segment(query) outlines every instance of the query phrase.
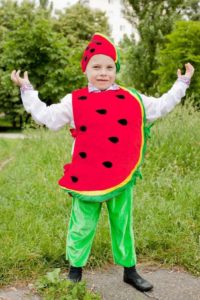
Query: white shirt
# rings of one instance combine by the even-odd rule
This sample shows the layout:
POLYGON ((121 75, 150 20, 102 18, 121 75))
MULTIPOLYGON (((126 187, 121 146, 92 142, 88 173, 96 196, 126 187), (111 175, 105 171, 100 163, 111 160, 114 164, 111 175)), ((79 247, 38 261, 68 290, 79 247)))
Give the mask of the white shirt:
MULTIPOLYGON (((35 122, 41 125, 43 124, 47 127, 52 130, 58 130, 67 124, 71 124, 71 127, 75 128, 73 113, 72 104, 72 94, 68 94, 61 99, 60 103, 54 104, 48 106, 40 100, 38 95, 38 91, 34 90, 25 90, 21 95, 22 101, 25 109, 29 114, 30 112, 35 122)), ((169 91, 158 98, 150 97, 140 94, 143 102, 146 114, 147 121, 150 122, 154 121, 159 118, 164 116, 172 110, 181 100, 181 98, 185 96, 186 90, 189 86, 187 84, 181 81, 176 81, 172 87, 169 91)))

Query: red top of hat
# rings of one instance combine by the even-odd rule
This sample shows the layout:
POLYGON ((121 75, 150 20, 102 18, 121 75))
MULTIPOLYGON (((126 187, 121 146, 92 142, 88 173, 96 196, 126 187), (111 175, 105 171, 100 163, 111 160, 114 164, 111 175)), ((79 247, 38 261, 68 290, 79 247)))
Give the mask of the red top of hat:
POLYGON ((87 65, 92 56, 99 54, 103 54, 108 56, 112 58, 117 65, 118 59, 117 51, 113 43, 105 36, 101 34, 97 33, 95 33, 92 38, 88 45, 84 51, 81 62, 81 67, 83 72, 85 72, 87 65))

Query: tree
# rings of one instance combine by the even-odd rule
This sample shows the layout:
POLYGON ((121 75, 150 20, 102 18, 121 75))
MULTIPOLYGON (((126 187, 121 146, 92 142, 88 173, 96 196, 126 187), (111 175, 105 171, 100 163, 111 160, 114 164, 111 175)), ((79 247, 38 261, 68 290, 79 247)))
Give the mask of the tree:
MULTIPOLYGON (((157 74, 152 72, 158 68, 158 63, 156 57, 158 50, 163 48, 165 41, 165 36, 171 32, 173 27, 174 21, 183 18, 190 18, 199 19, 199 1, 195 0, 179 0, 167 1, 153 0, 149 1, 141 0, 142 1, 134 0, 125 0, 126 6, 126 13, 128 18, 134 25, 138 31, 140 38, 138 43, 132 38, 129 43, 126 39, 125 42, 125 46, 126 48, 128 42, 128 53, 125 48, 127 60, 126 67, 126 72, 124 76, 122 73, 122 78, 126 78, 129 73, 131 78, 131 83, 135 85, 135 87, 144 92, 155 93, 158 80, 157 74)), ((124 48, 122 43, 122 49, 124 48)))
POLYGON ((92 10, 86 5, 81 4, 80 1, 78 3, 68 8, 63 12, 57 12, 58 19, 55 25, 56 31, 61 32, 67 39, 69 45, 79 44, 88 41, 95 32, 100 32, 106 35, 110 35, 110 29, 108 23, 108 19, 102 11, 96 10, 92 10))
POLYGON ((70 49, 67 47, 65 38, 60 34, 53 30, 53 22, 45 11, 39 8, 37 9, 29 6, 24 2, 20 8, 18 8, 15 14, 15 18, 11 20, 1 42, 0 73, 0 95, 1 111, 12 118, 13 124, 14 126, 17 120, 20 120, 20 127, 22 124, 22 117, 25 116, 24 111, 22 107, 18 88, 14 88, 10 80, 10 74, 13 69, 21 69, 22 71, 29 70, 30 78, 36 88, 40 90, 41 96, 45 102, 48 102, 52 103, 51 98, 54 102, 66 92, 65 84, 67 79, 66 72, 67 61, 70 56, 70 49), (27 14, 23 18, 22 13, 26 7, 27 14))
POLYGON ((40 7, 44 9, 48 9, 48 8, 50 5, 50 10, 51 12, 53 8, 53 4, 52 0, 49 5, 49 3, 49 0, 39 0, 40 6, 40 7))
MULTIPOLYGON (((27 115, 22 107, 18 88, 14 88, 10 80, 10 74, 13 69, 28 70, 30 79, 36 89, 39 90, 41 99, 48 104, 56 103, 60 99, 68 92, 82 86, 86 83, 84 74, 82 74, 80 66, 80 60, 86 41, 92 35, 95 25, 100 31, 102 26, 103 30, 108 30, 108 25, 104 14, 98 12, 92 13, 88 8, 82 7, 79 4, 67 10, 64 15, 60 14, 60 18, 56 19, 50 15, 50 9, 38 8, 32 3, 25 1, 20 5, 12 1, 2 1, 0 7, 0 49, 1 53, 0 60, 0 101, 1 111, 11 117, 14 127, 17 121, 22 126, 22 121, 27 119, 27 115), (79 27, 79 19, 83 17, 87 19, 88 25, 83 35, 85 22, 79 27), (99 21, 103 22, 97 25, 94 20, 99 21), (63 24, 66 17, 67 23, 63 24), (75 23, 75 27, 71 28, 75 23)), ((49 5, 46 1, 43 5, 49 5)))
POLYGON ((191 84, 191 88, 188 92, 190 96, 192 93, 196 105, 200 106, 200 101, 199 97, 200 93, 200 51, 199 53, 200 45, 200 21, 180 21, 176 23, 174 30, 167 37, 167 42, 165 46, 158 55, 159 68, 156 72, 159 78, 159 92, 166 92, 176 78, 176 74, 175 70, 184 66, 184 63, 189 61, 194 65, 195 69, 195 74, 192 80, 191 84))

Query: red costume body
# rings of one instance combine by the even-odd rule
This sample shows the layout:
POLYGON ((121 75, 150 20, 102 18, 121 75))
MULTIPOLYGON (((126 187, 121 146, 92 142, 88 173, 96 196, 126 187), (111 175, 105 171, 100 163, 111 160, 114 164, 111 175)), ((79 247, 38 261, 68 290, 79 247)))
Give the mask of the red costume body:
POLYGON ((81 200, 101 202, 117 195, 129 185, 134 182, 135 176, 143 158, 144 140, 144 109, 138 94, 122 88, 115 91, 112 90, 99 93, 89 93, 87 87, 72 92, 73 114, 76 128, 75 133, 76 138, 74 151, 71 164, 65 166, 65 175, 60 179, 59 184, 74 196, 81 200))

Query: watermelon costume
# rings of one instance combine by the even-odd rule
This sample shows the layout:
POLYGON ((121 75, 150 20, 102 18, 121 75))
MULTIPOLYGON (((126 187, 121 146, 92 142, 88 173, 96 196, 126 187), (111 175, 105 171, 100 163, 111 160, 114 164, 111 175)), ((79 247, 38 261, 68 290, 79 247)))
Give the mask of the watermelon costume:
POLYGON ((65 165, 65 173, 59 182, 60 186, 72 195, 81 200, 102 202, 111 198, 117 195, 128 186, 134 183, 143 158, 145 142, 145 136, 144 132, 145 118, 144 109, 139 95, 134 91, 130 91, 122 87, 115 91, 104 91, 100 93, 88 93, 88 87, 72 92, 72 100, 74 120, 76 128, 73 133, 76 137, 75 146, 71 164, 65 165))
MULTIPOLYGON (((72 100, 73 116, 75 127, 72 131, 75 141, 74 150, 71 163, 64 166, 64 175, 59 181, 60 186, 72 196, 72 208, 68 231, 66 257, 72 266, 77 267, 82 267, 87 263, 101 210, 102 204, 105 201, 108 210, 114 259, 114 263, 127 267, 133 267, 136 263, 136 255, 135 251, 132 218, 133 192, 133 187, 136 177, 140 174, 139 169, 143 159, 145 147, 145 138, 147 133, 145 125, 145 111, 139 94, 134 90, 129 90, 123 87, 116 89, 110 89, 98 92, 90 92, 88 87, 86 87, 72 92, 72 100)), ((117 73, 120 68, 119 55, 113 43, 103 35, 99 34, 95 34, 83 53, 81 64, 82 70, 84 73, 91 56, 98 54, 103 54, 111 57, 115 63, 117 73)))

